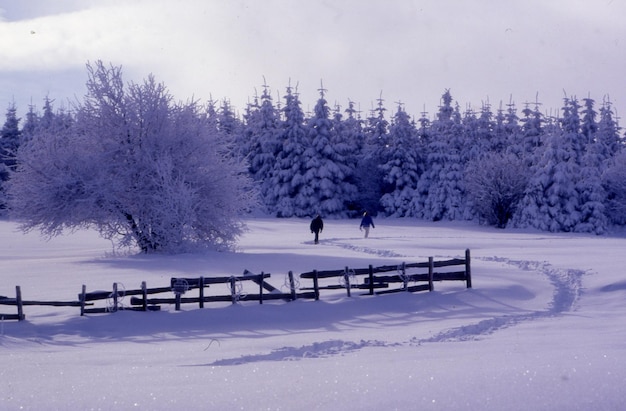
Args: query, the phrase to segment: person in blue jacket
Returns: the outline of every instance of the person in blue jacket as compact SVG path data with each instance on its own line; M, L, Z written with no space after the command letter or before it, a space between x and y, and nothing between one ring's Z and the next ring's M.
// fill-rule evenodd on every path
M365 230L365 234L364 238L368 238L370 227L375 228L375 226L373 220L367 211L365 211L363 215L363 217L361 221L360 228L361 231Z
M319 233L322 232L323 228L323 221L320 215L318 213L315 218L312 220L310 225L311 233L315 234L314 244L318 244L319 240Z

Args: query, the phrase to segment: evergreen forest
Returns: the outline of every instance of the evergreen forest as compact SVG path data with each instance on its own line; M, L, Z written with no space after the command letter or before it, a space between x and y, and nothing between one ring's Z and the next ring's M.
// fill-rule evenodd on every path
M591 98L565 96L558 115L547 115L539 102L526 103L519 107L512 101L495 107L483 102L479 108L460 107L448 89L443 92L439 105L431 114L424 112L413 118L401 102L388 108L381 96L368 112L362 112L352 100L344 106L327 102L327 91L322 86L313 108L305 111L297 88L289 86L279 95L264 84L260 94L253 97L243 112L238 113L227 99L203 104L204 125L220 145L220 154L244 165L241 172L246 174L257 199L251 207L278 218L309 217L318 213L327 218L359 217L365 210L379 216L408 217L433 221L448 220L470 220L499 227L529 227L552 232L583 232L604 234L613 226L626 225L626 159L623 135L614 109L608 98L598 102ZM54 109L54 100L45 97L41 112L31 105L22 122L14 105L9 106L0 139L0 178L4 187L20 164L19 148L27 142L64 132L80 121L81 110ZM8 212L8 202L3 188L2 206L4 214Z

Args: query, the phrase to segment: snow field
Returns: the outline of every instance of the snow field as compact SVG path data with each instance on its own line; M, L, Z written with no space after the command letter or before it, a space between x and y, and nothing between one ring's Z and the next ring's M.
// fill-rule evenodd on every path
M1 222L0 295L13 296L15 284L21 286L24 299L74 299L84 282L90 290L109 289L116 280L133 289L146 280L149 287L167 285L171 276L242 274L243 270L271 272L270 284L281 286L285 273L416 261L462 256L466 247L472 251L473 289L466 289L463 282L435 283L435 292L347 298L342 291L318 301L210 304L201 310L191 303L178 312L165 305L161 312L128 312L80 317L78 308L25 307L26 321L0 323L0 399L3 409L192 409L342 409L619 410L624 401L623 383L626 379L624 312L626 287L621 268L626 262L624 237L554 234L516 230L503 231L461 223L429 223L413 220L379 219L368 240L361 238L357 220L327 220L320 245L313 245L306 220L251 219L236 253L215 253L169 256L124 255L112 253L110 244L88 230L44 242L35 234L16 234L13 222ZM13 308L0 306L0 313Z

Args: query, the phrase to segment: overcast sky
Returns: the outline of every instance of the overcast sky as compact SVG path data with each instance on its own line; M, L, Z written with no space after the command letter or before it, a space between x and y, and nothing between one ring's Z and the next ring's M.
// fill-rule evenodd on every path
M425 109L431 117L437 110L441 95L447 87L463 109L469 105L477 109L487 99L495 108L512 98L519 108L538 97L545 111L560 108L564 93L581 99L590 95L599 103L608 93L618 113L626 111L626 0L380 0L73 0L0 0L0 116L13 100L22 114L32 101L39 110L46 95L55 100L55 107L85 95L86 62L98 60L122 66L126 81L141 81L151 73L179 100L228 98L240 111L266 80L275 95L283 95L288 82L297 87L305 110L314 107L322 80L328 102L346 107L350 98L367 114L381 93L388 110L395 111L395 102L401 101L410 115L417 116Z

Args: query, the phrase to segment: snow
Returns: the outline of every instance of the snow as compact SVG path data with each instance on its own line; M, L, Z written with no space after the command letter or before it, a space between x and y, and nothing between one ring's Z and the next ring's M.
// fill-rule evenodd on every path
M271 302L207 303L204 309L188 303L178 312L168 305L159 312L122 312L80 316L78 308L25 306L26 322L4 321L0 322L0 406L3 410L102 409L273 409L375 410L407 409L434 410L619 410L626 399L623 387L626 380L626 279L624 275L626 239L619 235L557 234L526 230L500 230L459 222L430 222L400 219L379 219L367 240L358 230L358 220L326 220L319 246L313 244L306 219L250 219L237 252L161 256L125 255L113 252L110 244L91 231L81 231L45 242L35 233L22 235L13 222L1 221L0 294L14 298L15 286L20 284L24 300L75 300L83 283L88 291L111 290L113 281L133 290L146 280L148 287L165 287L174 276L240 275L244 270L273 273L268 282L280 288L286 273L421 261L464 256L467 247L472 253L473 289L466 289L463 282L435 283L435 292L346 297L342 292L323 294L320 301ZM207 289L227 295L228 290L218 285ZM14 306L0 306L0 313L14 313Z

